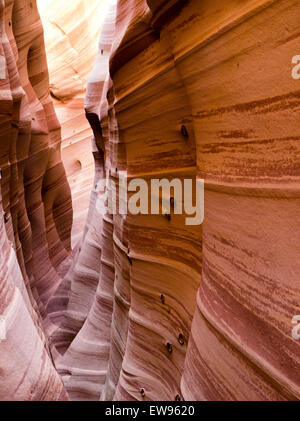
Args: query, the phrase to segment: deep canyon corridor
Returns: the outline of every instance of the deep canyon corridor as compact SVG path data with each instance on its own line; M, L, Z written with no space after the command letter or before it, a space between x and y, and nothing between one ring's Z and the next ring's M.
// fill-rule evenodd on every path
M0 0L1 30L0 69L0 305L0 401L296 401L300 399L300 67L300 0L37 0Z

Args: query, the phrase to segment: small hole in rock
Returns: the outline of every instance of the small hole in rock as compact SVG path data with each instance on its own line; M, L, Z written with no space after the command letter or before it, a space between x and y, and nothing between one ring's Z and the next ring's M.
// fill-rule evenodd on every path
M178 337L178 341L180 345L183 345L184 343L184 337L182 333L180 333Z
M188 137L188 133L187 129L185 125L182 125L181 128L181 133L183 137Z
M172 353L172 347L171 343L168 342L166 345L167 349L169 353Z

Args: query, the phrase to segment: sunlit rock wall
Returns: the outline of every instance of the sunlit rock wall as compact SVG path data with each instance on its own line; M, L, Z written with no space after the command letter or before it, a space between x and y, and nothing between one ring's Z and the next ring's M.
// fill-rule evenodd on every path
M68 277L71 285L69 306L63 323L62 348L67 350L57 365L71 399L134 400L294 400L300 398L299 342L292 337L292 317L299 313L299 174L299 83L291 77L291 59L298 53L300 4L297 0L281 0L213 1L119 0L107 16L101 36L97 61L89 82L86 98L86 111L95 137L96 178L112 179L118 187L119 172L126 169L129 180L140 176L149 183L151 178L192 178L205 180L205 217L202 226L186 226L183 215L111 215L103 207L110 184L98 186L93 193L85 240Z
M72 247L76 246L81 238L89 206L90 193L93 184L94 168L91 141L92 132L84 114L84 97L89 74L94 65L100 32L109 1L105 0L81 0L65 1L63 7L61 0L38 0L38 5L44 28L46 49L50 78L50 90L58 117L62 128L62 156L72 193L74 213L74 220L72 232Z

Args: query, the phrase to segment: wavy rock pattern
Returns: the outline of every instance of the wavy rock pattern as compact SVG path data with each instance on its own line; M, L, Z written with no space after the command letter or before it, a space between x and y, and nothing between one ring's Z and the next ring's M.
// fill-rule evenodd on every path
M91 135L91 129L85 117L84 108L84 97L88 78L94 63L97 50L99 37L107 7L107 1L101 0L81 0L67 1L62 9L60 0L38 0L38 4L45 31L45 41L50 77L50 91L53 98L56 112L62 128L62 156L71 190L74 213L74 218L72 230L72 246L75 247L80 242L88 212L90 195L93 183L94 165L90 139Z
M99 274L99 282L86 283L88 278L72 274L69 310L78 323L68 323L76 337L58 365L72 399L129 400L271 400L300 399L299 344L291 335L291 320L299 311L298 251L299 211L299 173L298 88L291 76L291 58L297 53L299 5L297 1L231 0L226 3L203 1L118 0L115 25L112 18L114 10L108 15L100 39L100 45L105 45L104 39L113 39L112 49L100 46L96 65L89 81L86 98L86 109L102 164L102 174L106 173L108 193L110 179L118 185L118 171L127 170L129 180L140 176L149 183L151 178L200 178L205 180L205 218L202 226L186 226L182 215L171 214L171 219L160 215L112 215L113 225L102 235L111 218L102 214L102 224L91 225L99 240L98 246L101 265L97 272L96 259L91 269ZM84 247L77 258L84 266L91 249L87 233ZM104 198L102 189L93 201L91 209ZM103 70L109 54L109 73ZM85 301L80 304L76 300L82 293Z
M59 336L59 342L62 350L68 348L63 357L58 362L58 369L61 374L71 399L99 399L105 382L108 364L110 347L110 331L112 319L114 272L113 228L113 216L106 211L105 205L107 200L105 189L106 166L110 164L104 160L109 157L101 148L104 144L99 118L101 97L105 98L108 83L106 79L108 71L108 62L113 39L116 1L112 3L102 30L98 48L98 54L94 69L89 79L86 96L86 114L94 133L93 146L95 165L95 171L94 188L92 192L84 239L81 246L81 250L67 277L71 285L69 302L65 316Z
M0 342L0 399L50 400L300 400L299 343L292 335L292 318L300 312L299 265L299 180L298 81L291 77L291 58L297 54L300 8L298 0L230 0L226 2L202 0L111 0L100 35L95 66L89 78L85 100L86 117L93 133L92 148L95 164L95 176L86 223L79 246L70 254L71 207L70 192L60 156L60 130L50 98L42 30L35 3L22 0L1 1L1 19L0 84L1 127L0 137L1 197L0 243L0 314L5 317L6 339ZM185 225L185 216L174 213L154 215L121 213L116 194L116 213L108 206L111 193L119 191L122 171L127 171L128 181L142 177L150 187L152 178L205 180L205 217L202 226ZM57 106L65 123L66 142L72 141L71 122L82 103L82 80L86 67L72 51L70 62L56 70L55 97L60 98L73 90L75 94L65 104L60 101ZM75 32L78 17L75 13L67 31L54 24L53 43L61 35L59 52L65 51ZM64 147L66 165L70 175L79 174L85 155L80 153L78 170L74 161L84 142L77 148ZM67 75L77 69L78 77L63 86L60 74L65 66Z
M0 307L2 334L0 345L0 400L67 400L68 396L53 364L53 358L57 353L51 341L51 336L56 328L50 318L46 308L60 282L59 267L64 263L70 252L70 237L72 221L72 207L70 191L61 159L60 146L61 141L60 128L50 96L47 65L43 37L43 30L35 1L28 2L23 0L1 0L0 5L1 49L0 54L1 67L0 84L1 128L0 147L1 189L0 254Z

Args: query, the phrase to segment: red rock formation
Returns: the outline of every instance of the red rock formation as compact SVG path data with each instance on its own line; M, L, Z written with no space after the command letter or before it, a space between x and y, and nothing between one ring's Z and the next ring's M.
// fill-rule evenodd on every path
M58 363L58 369L62 376L71 399L99 399L106 379L110 348L110 334L114 291L113 290L114 273L113 228L113 217L105 209L106 196L104 191L105 171L105 155L101 147L103 143L102 131L99 120L100 106L101 97L105 98L107 87L108 62L113 39L115 14L115 2L112 2L101 34L96 63L89 80L86 97L86 113L94 134L95 177L85 235L80 253L67 277L71 284L70 297L67 309L57 345L61 344L64 349L71 344L63 357ZM84 357L89 354L89 358Z
M38 315L33 308L17 259L14 249L7 236L2 217L0 223L1 242L0 255L0 277L1 281L0 298L1 327L5 334L0 340L0 365L1 369L0 382L0 400L33 400L37 401L48 400L68 400L67 395L62 383L53 365L47 342L38 319Z
M203 228L203 261L202 282L197 297L197 303L182 384L183 397L187 399L228 400L234 399L263 400L300 399L299 344L291 335L291 320L299 311L298 265L297 252L298 234L299 175L297 153L299 149L297 122L297 85L290 75L290 61L297 47L297 21L300 14L299 3L295 1L263 2L247 1L239 9L233 1L232 7L221 13L213 3L204 2L199 10L190 4L169 27L169 33L178 45L197 24L195 14L212 16L210 43L201 42L202 35L200 31L194 41L199 47L194 50L193 59L203 77L194 77L189 54L177 61L190 99L197 144L198 174L206 180L205 217ZM178 24L179 20L190 21L189 28L185 25L176 35L172 30ZM283 15L286 32L280 29ZM214 67L214 57L218 57L218 65ZM173 54L181 54L178 46Z
M104 0L77 0L65 2L63 9L60 0L49 1L38 0L38 4L45 31L45 41L50 77L50 90L54 101L55 109L62 127L62 155L72 193L74 216L72 232L72 244L75 248L81 239L89 206L90 193L93 186L94 166L90 140L91 136L91 130L84 114L84 96L88 77L94 64L98 44L98 40L107 6Z
M68 187L59 155L59 130L49 98L47 69L39 20L35 5L21 20L23 0L15 0L13 14L13 33L8 23L0 52L6 59L5 75L0 79L2 200L6 223L0 222L1 239L0 258L0 308L8 323L8 341L1 342L0 364L6 366L6 380L15 366L24 369L12 347L20 341L28 364L32 353L32 379L40 373L42 358L47 372L38 379L48 387L38 387L35 395L30 394L32 384L22 382L18 395L21 399L67 399L66 390L71 400L296 400L300 399L299 342L291 334L293 317L299 313L298 260L299 240L299 182L298 81L292 78L291 58L297 54L299 4L297 0L264 0L226 1L132 0L111 1L101 33L96 63L88 81L85 103L86 116L93 132L92 149L95 161L95 175L87 220L79 248L70 256L70 211ZM177 214L175 197L170 214L122 214L117 194L115 212L107 205L115 186L118 194L122 171L127 171L128 181L141 177L150 188L152 178L205 180L205 217L202 225L186 225L185 214ZM66 166L79 175L73 160L83 162L82 144L76 149L65 148ZM66 138L72 142L68 107L81 102L74 98L58 105L66 124ZM14 375L3 397L11 400L19 378ZM20 335L17 324L21 318L31 344ZM58 67L56 97L60 89L70 92L70 85L61 85ZM22 23L37 30L22 35ZM60 276L72 261L72 265L60 283ZM49 281L50 270L56 275L54 284ZM12 5L6 8L7 23ZM25 64L29 49L28 73ZM6 383L0 379L0 392ZM61 285L53 296L55 284ZM74 93L79 85L76 77ZM50 359L55 360L57 373Z
M297 288L297 207L299 190L297 112L297 86L291 76L290 62L297 50L297 21L300 11L297 1L267 1L228 2L225 7L219 2L199 2L119 0L113 46L110 56L110 81L96 66L88 88L86 108L100 154L104 151L106 176L117 182L119 170L127 170L129 179L140 177L149 182L150 178L200 178L205 180L205 219L202 227L186 226L182 216L172 214L170 220L160 215L113 215L114 287L103 258L103 249L111 247L111 236L99 237L102 250L100 276L95 301L85 299L84 315L88 318L63 358L61 367L68 371L66 387L76 399L93 399L101 393L101 399L272 400L299 399L300 383L298 365L299 344L291 335L291 319L299 310L299 292ZM90 353L95 357L90 365L83 358ZM83 249L77 259L85 258L88 249ZM75 296L78 280L72 280ZM97 352L89 345L94 339ZM282 31L283 15L286 31ZM98 66L103 60L100 52ZM108 365L107 347L110 353Z
M1 230L0 312L5 338L1 341L0 364L1 369L0 384L0 400L64 400L68 399L62 383L52 362L56 352L49 338L56 327L50 321L45 308L61 280L56 270L69 254L70 248L70 235L72 220L72 208L70 192L60 154L60 126L56 117L49 92L49 83L42 28L35 1L29 2L22 0L8 0L0 2L1 26L1 80L0 95L1 117L1 211L2 215Z
M25 195L26 205L32 231L32 247L33 251L32 264L35 279L34 284L42 300L46 304L50 297L58 286L59 280L53 268L58 266L65 259L70 248L70 234L72 219L70 192L61 161L60 152L60 127L54 111L49 91L49 83L43 39L43 32L35 2L28 4L24 7L24 1L15 1L13 11L13 28L18 50L18 65L21 83L28 99L31 120L31 134L29 156L26 162L24 175ZM24 27L28 28L28 36L24 37Z

